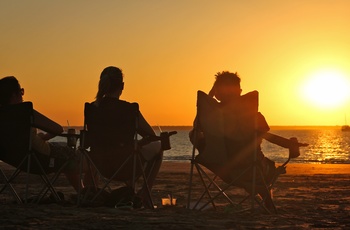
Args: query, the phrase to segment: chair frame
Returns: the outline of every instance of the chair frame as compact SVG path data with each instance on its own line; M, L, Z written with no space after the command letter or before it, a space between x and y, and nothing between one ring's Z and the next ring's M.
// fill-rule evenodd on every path
M5 163L16 169L12 173L9 178L1 168L0 169L1 174L5 181L4 185L0 188L0 195L8 187L16 200L18 204L28 203L30 178L30 174L39 175L44 185L42 189L37 198L32 200L33 203L39 203L49 190L51 192L57 202L62 200L53 186L60 174L64 168L68 163L67 161L55 174L50 180L48 175L45 171L43 166L38 157L36 152L32 148L31 142L32 140L31 127L33 127L33 106L31 102L26 102L14 105L10 105L5 108L1 108L1 113L8 108L15 106L20 107L18 106L27 107L29 115L22 118L26 119L26 125L28 128L28 144L27 142L28 149L26 153L24 154L23 158L16 167L3 161ZM18 194L12 183L17 177L21 172L25 172L27 175L25 189L25 196L23 201ZM39 168L37 173L31 173L32 166L32 162L35 162ZM26 170L21 169L27 161Z
M250 193L242 200L237 204L241 204L250 198L250 208L243 209L236 212L242 212L249 211L254 212L256 203L268 213L271 213L271 211L267 209L263 203L263 200L257 198L256 187L257 178L260 178L266 190L270 192L279 175L285 171L286 164L290 161L291 157L289 156L286 162L277 168L276 174L269 185L267 185L264 179L262 172L257 165L257 150L255 147L253 155L252 164L246 168L238 175L228 183L225 182L226 186L222 188L214 181L219 177L213 172L215 177L211 178L203 169L200 163L196 159L196 141L193 142L192 154L190 161L191 162L190 171L189 188L188 193L187 208L192 209L204 210L210 203L215 210L216 208L215 199L223 195L230 205L236 205L226 192L229 188L234 187L239 187L234 183L242 177L248 170L252 169L253 177L252 175L251 188ZM194 172L195 167L203 186L204 186L205 190L191 208L191 201ZM197 115L194 124L194 140L197 140L198 130L200 130L200 121L199 105L197 100ZM213 185L217 191L217 195L212 195L209 189ZM208 197L208 201L204 203L200 203L206 194ZM256 146L257 134L255 134L255 142L254 146ZM276 214L276 208L273 203L273 209ZM256 118L255 121L254 127L257 127ZM210 182L207 185L206 181Z
M124 160L120 167L116 169L113 175L109 178L104 177L102 173L98 169L92 158L89 155L89 151L87 150L90 146L87 142L88 134L89 136L88 123L86 117L87 106L94 106L87 102L86 101L84 112L84 129L80 131L80 145L78 148L82 154L81 153L80 167L80 171L81 179L83 179L83 162L86 161L88 165L88 169L91 173L91 175L94 170L101 179L103 179L104 186L94 195L90 201L85 197L81 194L82 188L79 189L78 204L79 205L93 203L102 193L105 189L109 188L109 184L113 181L123 181L121 180L115 179L126 164L128 164L131 160L133 165L132 174L132 179L131 184L127 184L132 187L133 191L136 192L136 183L139 177L136 173L138 166L141 170L141 176L143 180L146 187L147 196L153 210L154 205L150 189L147 182L148 177L143 170L144 166L141 159L141 153L139 150L139 143L137 131L138 125L138 104L137 107L137 112L135 118L135 131L133 141L133 149L129 156ZM93 181L95 192L98 187L97 182Z

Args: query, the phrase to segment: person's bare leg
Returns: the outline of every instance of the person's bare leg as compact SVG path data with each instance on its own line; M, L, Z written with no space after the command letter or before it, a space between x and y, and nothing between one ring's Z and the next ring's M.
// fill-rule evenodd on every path
M276 213L276 208L273 202L272 197L272 191L261 190L257 192L259 193L259 195L263 198L264 202L264 206L267 208L270 213Z
M151 191L156 178L161 166L163 157L163 152L159 153L156 157L149 162L148 162L145 170L145 174L147 178L147 184L150 191ZM151 208L151 205L149 201L148 193L146 185L144 185L138 193L138 194L142 200L143 203L145 208Z

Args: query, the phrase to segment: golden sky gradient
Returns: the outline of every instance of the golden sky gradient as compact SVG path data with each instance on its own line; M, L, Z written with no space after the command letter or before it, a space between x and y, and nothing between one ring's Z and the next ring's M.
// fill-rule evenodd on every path
M253 0L241 1L221 0L217 1L207 0L140 0L136 1L116 0L89 1L81 0L51 0L12 1L0 0L0 77L15 75L26 90L24 99L33 101L36 109L61 124L82 125L84 101L94 101L100 72L104 67L112 65L120 67L125 74L125 89L121 99L139 103L141 111L151 125L191 125L195 115L196 90L208 92L212 85L216 72L225 70L237 72L241 75L243 94L256 89L260 92L260 109L270 125L343 125L347 114L350 122L350 26L350 0Z

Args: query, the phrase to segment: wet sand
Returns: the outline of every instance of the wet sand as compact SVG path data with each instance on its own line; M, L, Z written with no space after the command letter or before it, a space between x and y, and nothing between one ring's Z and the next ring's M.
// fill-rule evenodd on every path
M79 207L68 200L74 196L74 191L66 182L64 177L60 178L56 185L57 190L64 193L67 203L61 204L32 204L20 205L14 204L11 196L4 194L0 194L0 229L131 229L345 229L350 227L350 165L335 164L331 165L299 164L289 164L287 168L287 174L281 175L275 186L274 193L274 198L278 213L273 215L264 213L259 209L254 213L249 212L235 213L227 206L223 199L219 199L219 206L217 210L212 209L204 211L186 209L188 184L190 167L190 163L164 162L152 192L154 203L158 207L154 210L141 209L129 210L123 210L106 207ZM170 193L177 198L177 205L170 207L161 207L161 198L166 196ZM200 183L195 177L195 185L193 189L193 196L199 195ZM231 194L236 194L237 199L243 197L243 191L235 189ZM25 179L21 178L16 186L23 186Z

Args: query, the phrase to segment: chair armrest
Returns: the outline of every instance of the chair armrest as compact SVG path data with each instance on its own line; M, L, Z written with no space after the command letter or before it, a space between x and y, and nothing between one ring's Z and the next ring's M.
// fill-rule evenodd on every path
M143 146L149 143L156 141L161 141L162 149L163 150L168 150L172 147L170 147L170 142L169 137L173 135L177 134L177 131L172 131L170 132L163 132L159 135L161 136L153 135L151 135L143 137L142 139L138 141L138 145L141 146Z

